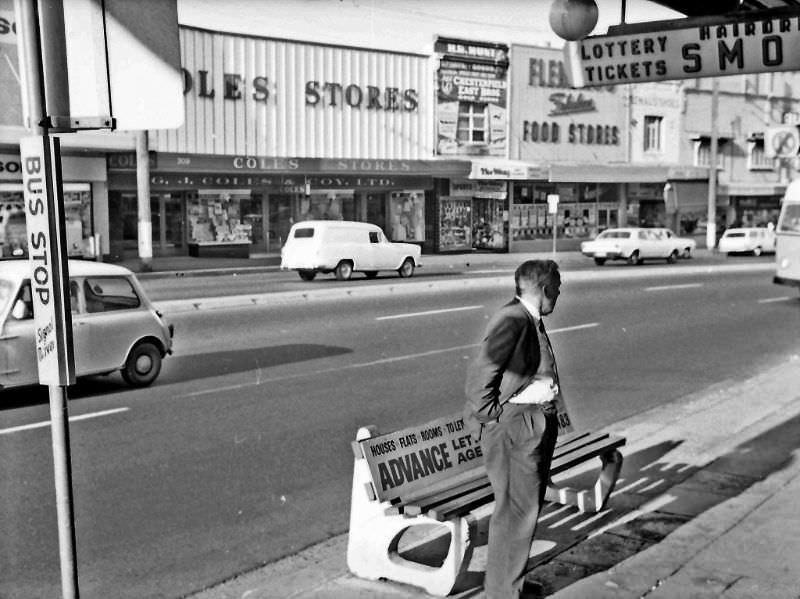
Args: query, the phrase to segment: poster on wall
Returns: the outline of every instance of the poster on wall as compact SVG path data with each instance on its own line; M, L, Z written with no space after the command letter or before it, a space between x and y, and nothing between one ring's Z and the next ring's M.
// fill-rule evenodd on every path
M507 97L508 45L439 38L434 47L439 57L437 105L437 155L472 155L505 156L507 145Z
M455 197L441 197L440 205L439 251L445 251L464 250L472 247L471 198Z

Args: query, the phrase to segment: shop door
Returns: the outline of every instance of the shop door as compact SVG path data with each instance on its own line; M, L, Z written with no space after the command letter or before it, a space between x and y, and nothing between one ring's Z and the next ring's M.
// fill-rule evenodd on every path
M507 245L503 213L506 201L502 199L486 198L473 198L472 229L472 240L474 248L496 250L505 249Z
M154 255L167 255L181 252L184 244L184 212L182 195L176 194L160 194L151 196L152 245Z
M280 250L287 238L290 229L293 223L292 214L292 202L293 196L286 194L270 194L268 202L269 206L268 213L269 214L266 241L267 252L276 252Z
M260 194L256 194L246 199L241 199L241 212L242 224L250 226L251 242L251 252L262 252L267 250L264 232L264 220L262 198Z

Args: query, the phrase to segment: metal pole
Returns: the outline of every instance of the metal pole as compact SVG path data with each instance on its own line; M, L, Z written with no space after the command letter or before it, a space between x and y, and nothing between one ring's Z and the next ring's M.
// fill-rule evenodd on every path
M148 144L148 136L147 131L138 131L136 135L137 184L138 240L138 250L140 261L140 269L145 272L152 271L152 259L153 255L152 244L152 218L150 206L150 178Z
M30 130L36 135L49 136L50 115L69 116L69 101L66 68L66 47L62 0L39 0L16 0L15 4L18 25L23 44L21 62ZM56 504L62 591L62 599L78 599L79 595L69 439L67 392L65 385L48 385L50 406ZM62 252L63 272L68 275L66 260ZM63 196L56 199L63 207ZM64 301L69 302L68 293Z
M716 206L717 184L717 165L718 143L718 96L719 86L717 77L712 79L711 106L711 124L709 166L708 200L707 215L706 247L713 250L716 246Z
M553 260L556 256L556 251L557 229L557 213L553 213L553 231L552 248Z

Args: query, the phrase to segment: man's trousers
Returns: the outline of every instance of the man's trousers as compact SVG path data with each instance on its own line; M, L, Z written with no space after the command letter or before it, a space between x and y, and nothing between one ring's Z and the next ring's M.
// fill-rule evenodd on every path
M487 563L484 585L487 599L517 599L524 580L529 555L549 476L550 465L557 438L557 421L554 410L547 410L547 416L539 406L506 403L498 421L484 425L481 437L486 469L495 497L495 507L490 520Z

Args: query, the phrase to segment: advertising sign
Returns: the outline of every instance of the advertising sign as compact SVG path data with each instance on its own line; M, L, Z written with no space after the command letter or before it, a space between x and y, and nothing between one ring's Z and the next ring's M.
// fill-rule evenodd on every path
M580 41L566 43L564 50L569 80L575 88L678 79L800 70L800 19L796 12L784 8L751 14L741 13L734 16L708 17L652 22L611 28L608 35L588 37Z
M440 38L435 45L435 50L439 55L439 68L437 74L437 154L442 155L480 155L505 156L507 147L507 98L508 46L497 44L446 39Z
M562 162L616 162L625 160L624 122L627 113L623 88L613 86L577 91L571 88L567 76L563 53L559 49L514 45L511 52L512 62L510 72L511 83L509 156L513 159L539 163Z
M28 241L36 351L40 384L66 386L74 383L75 379L72 346L71 312L67 303L67 270L63 241L64 237L62 207L58 197L62 190L58 140L47 136L23 137L20 144Z

